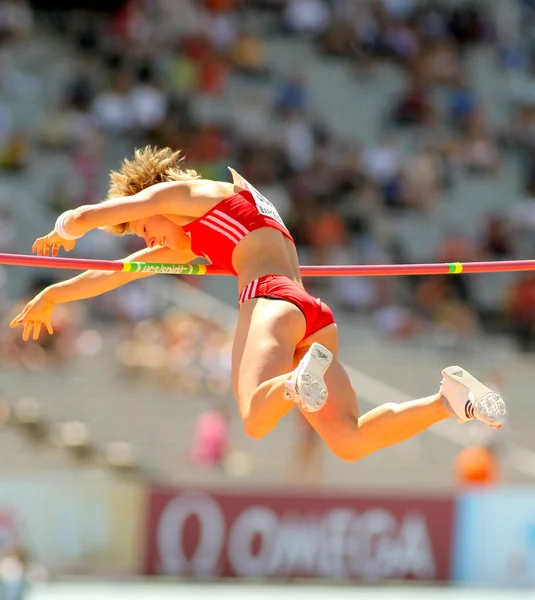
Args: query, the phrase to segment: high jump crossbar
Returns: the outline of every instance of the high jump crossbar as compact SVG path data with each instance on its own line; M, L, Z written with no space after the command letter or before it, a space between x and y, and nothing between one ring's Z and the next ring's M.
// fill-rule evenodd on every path
M344 265L322 266L301 266L301 275L318 277L331 276L382 276L459 274L530 271L535 270L535 260L516 260L512 261L468 262L386 265ZM14 254L0 253L0 265L26 266L78 270L93 270L183 275L232 275L228 271L212 265L196 264L178 264L156 263L50 257Z

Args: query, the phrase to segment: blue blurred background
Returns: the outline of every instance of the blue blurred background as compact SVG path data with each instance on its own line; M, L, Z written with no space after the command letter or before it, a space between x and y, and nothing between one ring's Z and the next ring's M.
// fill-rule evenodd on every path
M354 382L362 409L435 393L443 366L460 363L502 393L510 404L508 426L492 434L476 424L441 423L416 438L350 465L334 458L299 415L292 413L266 438L255 442L244 435L229 386L231 342L236 314L236 282L228 278L149 278L92 301L57 307L54 337L25 344L7 326L16 309L46 285L71 273L0 266L0 528L2 599L104 597L104 588L62 587L56 581L129 579L140 597L159 598L165 587L145 587L163 577L178 594L202 593L179 582L234 578L267 581L348 582L351 590L365 598L363 585L419 582L509 587L535 586L535 413L531 397L535 344L535 276L509 273L460 276L307 279L307 288L331 303L341 330L341 354ZM0 252L29 253L34 239L51 230L58 212L105 198L109 171L136 147L148 144L183 149L190 165L207 177L230 180L227 164L237 169L274 203L296 238L303 264L371 264L522 259L535 257L535 1L526 0L51 0L0 0ZM139 241L93 232L77 245L76 256L115 259L140 248ZM260 588L243 588L252 598L271 593ZM348 594L347 588L332 588L331 596Z

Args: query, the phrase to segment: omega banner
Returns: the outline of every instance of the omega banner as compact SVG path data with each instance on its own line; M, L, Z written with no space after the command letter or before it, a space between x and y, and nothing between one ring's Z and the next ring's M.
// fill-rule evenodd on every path
M373 581L406 579L432 581L449 579L454 505L451 498L419 497L270 494L252 494L153 488L148 499L148 524L145 573L151 575L181 576L199 578L221 577L278 578L301 577Z

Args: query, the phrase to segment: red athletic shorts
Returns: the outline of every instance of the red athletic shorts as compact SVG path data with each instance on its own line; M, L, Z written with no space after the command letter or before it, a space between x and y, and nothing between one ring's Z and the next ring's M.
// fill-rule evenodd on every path
M264 298L284 300L293 304L301 310L306 320L306 331L303 339L325 327L335 322L332 310L321 299L311 296L298 284L285 276L275 275L268 275L257 279L248 284L241 292L239 298L239 306L253 298Z

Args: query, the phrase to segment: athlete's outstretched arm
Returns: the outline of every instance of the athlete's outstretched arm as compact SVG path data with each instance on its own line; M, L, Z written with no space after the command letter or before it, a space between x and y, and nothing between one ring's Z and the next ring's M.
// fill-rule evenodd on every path
M219 198L228 191L228 184L206 180L188 180L158 183L134 195L107 200L99 204L82 206L65 212L59 216L54 230L45 236L38 238L34 244L33 251L40 255L46 255L50 252L55 257L62 246L68 251L74 247L75 241L93 229L125 224L158 215L176 215L196 217L196 212L192 214L192 201L204 198Z
M179 181L156 184L134 195L107 200L98 204L81 206L65 213L64 226L67 233L73 236L81 236L96 228L111 226L151 217L157 215L174 215L181 214L181 206L186 201L191 199L194 188L189 181Z
M132 281L150 276L153 273L141 272L129 272L99 271L89 270L68 280L54 284L46 288L28 303L25 307L11 322L10 327L24 326L23 339L28 340L33 328L33 338L37 339L43 324L51 335L52 334L51 315L56 304L70 302L94 297L105 293L122 286ZM150 249L145 249L135 253L126 258L125 261L136 261L174 263L184 264L198 257L188 248L178 251L163 247L155 247Z
M228 184L206 180L199 179L193 180L165 182L153 185L135 195L107 200L98 204L82 206L65 213L60 217L65 232L70 236L82 236L93 229L121 224L158 215L178 215L195 217L195 214L190 214L191 208L191 202L201 198L220 198L228 189Z

